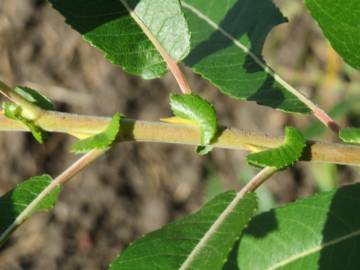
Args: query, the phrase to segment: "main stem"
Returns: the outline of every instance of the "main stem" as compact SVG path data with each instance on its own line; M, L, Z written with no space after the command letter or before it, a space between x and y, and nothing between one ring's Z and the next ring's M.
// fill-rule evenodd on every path
M181 144L198 145L200 137L199 129L194 126L135 120L126 118L122 120L122 141L153 142ZM37 124L43 129L50 132L60 132L70 134L81 134L94 135L104 130L110 122L111 118L91 116L86 116L52 111L48 111L37 120ZM304 161L316 161L348 165L353 165L360 166L360 146L331 143L312 141L308 141L307 146L301 158ZM279 146L283 143L283 138L279 137L271 137L260 133L248 132L232 128L227 128L223 127L214 145L215 147L231 149L250 150L255 147L261 150L272 148ZM0 131L28 131L27 127L21 123L13 120L8 119L0 113Z

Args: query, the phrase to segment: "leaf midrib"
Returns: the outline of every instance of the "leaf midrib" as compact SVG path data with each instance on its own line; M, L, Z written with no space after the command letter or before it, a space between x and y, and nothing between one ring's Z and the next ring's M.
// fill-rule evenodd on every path
M345 235L344 235L340 237L321 244L317 246L313 247L298 254L296 254L284 260L279 262L274 265L266 269L268 270L274 270L286 265L299 259L307 256L314 253L322 250L330 246L332 246L347 240L354 237L360 236L360 230L358 230Z
M189 268L196 258L196 257L206 245L211 238L217 231L219 228L236 207L238 203L239 203L241 199L244 199L245 193L244 191L241 191L237 193L233 199L215 221L193 249L186 259L182 264L179 269L180 270L184 270L189 269Z
M254 61L257 64L278 83L288 91L296 97L312 111L314 112L318 110L317 106L309 99L300 92L286 81L278 74L273 70L264 62L247 47L239 41L224 29L221 27L210 18L202 12L195 7L190 4L185 0L182 0L181 3L182 7L187 9L203 20L210 26L214 29L218 31L231 41L232 43L246 54L248 54Z

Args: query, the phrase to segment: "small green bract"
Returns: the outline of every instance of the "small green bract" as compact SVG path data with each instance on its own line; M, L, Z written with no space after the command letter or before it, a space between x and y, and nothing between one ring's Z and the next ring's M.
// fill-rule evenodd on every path
M285 138L284 143L280 146L276 148L271 149L256 153L249 154L247 157L247 162L251 165L258 167L264 167L269 166L274 167L278 169L282 169L289 166L293 164L300 158L302 153L305 146L305 140L302 134L296 129L292 127L286 127L285 132Z
M84 153L89 151L93 149L104 149L110 147L112 144L116 139L118 135L120 130L121 120L121 115L120 113L116 113L112 118L111 122L110 123L106 129L102 132L91 137L79 141L72 145L71 150L72 152L79 153Z
M210 144L212 143L216 136L218 129L217 119L215 110L213 106L207 101L197 95L191 94L187 94L183 95L170 95L170 104L172 112L178 117L194 121L200 128L201 135L200 142L200 146L197 147L197 151L200 155L204 155L208 153L212 148Z

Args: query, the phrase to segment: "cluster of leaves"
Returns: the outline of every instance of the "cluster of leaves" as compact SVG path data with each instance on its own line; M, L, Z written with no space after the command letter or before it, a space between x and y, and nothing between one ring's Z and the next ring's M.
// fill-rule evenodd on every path
M223 93L233 98L252 101L284 111L303 113L309 112L307 105L295 95L293 89L268 67L261 56L262 46L268 32L276 25L287 21L270 0L229 0L225 6L222 1L190 0L96 0L92 1L76 0L49 0L73 28L82 34L85 40L104 53L106 58L130 73L149 80L166 74L168 68L165 54L176 62L182 62L215 86ZM137 240L111 264L110 269L275 269L279 268L296 269L314 269L319 266L325 269L340 269L347 262L347 269L357 269L360 263L355 254L359 249L355 247L360 235L360 219L353 215L358 203L359 184L315 196L257 216L251 221L257 207L257 199L255 193L226 192L219 195L203 206L198 212L168 225ZM360 68L360 58L358 47L360 43L360 32L357 13L351 10L360 10L360 2L352 0L340 5L326 0L305 0L306 5L336 50L355 68ZM35 211L45 211L54 207L61 186L41 198L51 181L50 176L40 176L25 181L0 198L0 245L4 242L15 228ZM189 124L198 126L200 131L198 153L206 154L211 150L219 132L218 122L215 110L211 104L196 94L170 95L170 106L175 117L162 120L178 124ZM287 127L283 144L275 148L249 154L247 158L248 163L257 167L283 169L294 164L301 156L306 145L303 135L295 128ZM104 132L75 143L71 150L78 153L88 152L93 149L107 149L117 141L121 132L121 115L117 112ZM11 103L4 103L5 115L26 125L39 142L43 142L46 132L38 126L35 119L31 119L24 115L21 106ZM29 88L20 87L15 89L20 96L43 110L52 110L53 106L46 98ZM359 143L360 133L358 129L341 129L340 137L344 142ZM353 247L353 253L347 251Z

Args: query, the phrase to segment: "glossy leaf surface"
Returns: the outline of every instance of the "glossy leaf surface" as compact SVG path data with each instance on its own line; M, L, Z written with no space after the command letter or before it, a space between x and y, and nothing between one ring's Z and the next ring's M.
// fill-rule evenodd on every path
M140 21L147 30L148 34L152 35L162 46L165 50L175 61L179 61L185 57L188 53L190 48L190 37L189 30L178 0L94 0L90 1L84 0L49 0L55 8L66 18L66 22L83 35L84 39L96 48L103 52L108 60L115 64L119 65L129 73L141 76L146 79L150 79L158 77L167 72L167 68L165 63L159 53L132 16L134 16Z
M360 269L360 244L360 217L356 214L360 206L360 184L346 186L334 191L321 193L260 215L253 219L241 240L237 252L238 269L245 270L278 269L336 270L341 269Z
M288 91L289 85L283 82L279 83L279 76L273 73L266 64L262 56L262 47L268 34L274 26L286 22L286 20L274 4L268 0L229 0L225 1L209 0L181 0L183 7L192 34L191 45L191 51L185 61L191 68L218 88L223 93L233 98L251 101L285 111L302 113L309 112L308 108L296 97Z
M360 52L359 48L360 40L360 1L356 0L335 1L333 0L305 0L305 3L311 14L316 20L327 38L330 42L332 46L343 58L346 62L356 69L360 69Z
M197 269L210 269L214 270L221 269L231 248L254 213L256 206L256 199L255 195L251 193L240 199L237 197L235 192L226 192L216 197L203 206L199 211L189 216L169 224L157 231L151 232L133 243L114 261L110 267L111 270L131 270L135 269L139 270L156 269L160 270Z

